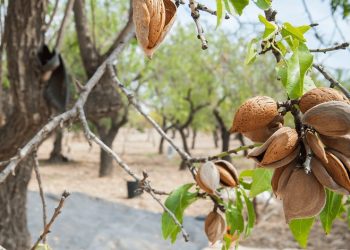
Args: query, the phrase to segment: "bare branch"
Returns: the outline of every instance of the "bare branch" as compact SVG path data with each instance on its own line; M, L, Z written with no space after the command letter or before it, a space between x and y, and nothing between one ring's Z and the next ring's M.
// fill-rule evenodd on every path
M310 22L310 23L314 24L315 23L312 17L310 10L309 10L305 0L302 0L303 5L306 12L309 20ZM322 38L322 37L315 28L314 30L313 28L315 36L320 42L320 43L324 45L325 43ZM312 27L316 26L314 25L312 26L310 27Z
M197 10L203 11L215 16L217 15L217 11L211 9L204 5L205 4L198 3L197 8ZM225 19L230 19L230 17L226 12L225 15Z
M261 145L262 144L253 144L251 145L243 146L237 147L237 148L222 152L219 154L212 156L207 157L203 157L191 158L190 161L192 163L203 163L207 161L211 161L219 159L232 154L237 154L238 152L250 149L252 149Z
M336 87L340 89L343 94L349 99L350 99L350 94L349 90L346 89L342 84L332 77L329 73L324 70L323 66L317 64L313 64L313 67L317 69L325 78L327 80L330 82L330 87L332 88Z
M42 204L43 216L43 231L45 231L45 228L47 224L47 218L46 207L46 203L44 194L42 184L41 178L39 170L39 164L36 152L34 152L32 158L33 156L34 165L34 169L35 173L39 188L39 192ZM43 238L43 242L46 243L46 235L44 235Z
M66 7L65 11L64 16L61 23L60 29L59 29L56 41L55 48L57 50L59 50L63 40L63 36L66 25L70 15L71 11L73 7L74 3L75 0L69 0L66 6Z
M135 98L134 94L129 91L119 80L115 74L115 72L111 63L108 67L112 76L113 76L113 80L117 86L121 89L122 93L127 97L131 105L133 105L136 109L147 121L151 123L151 124L162 137L176 150L181 157L182 159L187 161L191 159L191 157L184 151L178 147L175 143L161 128L142 108Z
M349 43L345 42L346 43L339 44L335 46L327 48L321 49L310 49L310 52L320 52L325 53L331 51L346 49L348 46L349 48Z
M190 4L189 4L191 11L191 15L195 23L197 30L197 38L201 40L203 50L206 50L208 47L207 41L204 35L204 30L199 20L200 16L198 9L198 3L194 0L190 0Z
M44 28L44 33L48 30L51 25L52 21L53 21L54 17L55 16L58 9L58 6L59 0L56 0L55 3L53 10L53 11L48 22L48 24L47 22Z
M52 225L55 221L58 216L61 212L61 210L64 204L65 200L65 199L71 194L65 191L64 191L61 196L61 198L58 205L55 209L54 213L49 222L44 229L44 230L40 236L32 247L31 250L35 250L36 246L43 240L48 233L50 233L50 229Z

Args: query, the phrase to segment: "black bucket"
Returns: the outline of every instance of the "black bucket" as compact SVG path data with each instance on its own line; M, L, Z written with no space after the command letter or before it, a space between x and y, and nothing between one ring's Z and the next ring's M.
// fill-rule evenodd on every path
M139 190L138 191L139 185L138 181L127 181L127 185L128 197L129 199L139 196L141 194Z

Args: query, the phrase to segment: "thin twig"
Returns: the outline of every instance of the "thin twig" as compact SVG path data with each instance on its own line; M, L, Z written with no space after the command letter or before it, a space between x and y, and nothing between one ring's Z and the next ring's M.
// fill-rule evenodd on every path
M55 3L52 13L48 22L48 24L47 22L44 28L44 33L48 30L51 25L52 22L55 16L58 9L58 6L59 0L56 0Z
M39 164L36 152L33 153L34 169L35 173L39 188L39 192L42 204L43 216L43 227L44 231L47 224L47 219L46 204L45 197L43 189L42 182L39 170ZM46 243L46 235L44 235L43 240L44 243Z
M329 73L324 70L323 66L317 64L313 64L313 67L317 69L325 78L326 79L330 82L330 87L332 88L336 87L340 89L343 94L349 99L350 99L350 94L349 90L348 90L338 81L333 78Z
M306 12L309 20L310 22L310 23L314 24L315 23L312 17L311 12L310 12L305 0L302 0L303 5ZM312 29L314 30L315 37L319 40L322 45L324 45L325 44L323 40L321 34L320 36L316 28ZM311 26L311 25L309 26L313 27L316 25Z
M63 40L63 36L66 25L70 15L71 11L73 7L74 3L75 0L69 0L66 6L66 7L65 11L64 16L61 23L60 29L59 29L56 41L55 48L57 50L59 50Z
M112 78L116 85L120 88L123 93L128 99L131 105L133 105L136 109L147 121L151 123L151 124L162 137L175 149L183 160L189 161L192 158L185 151L178 147L175 143L161 128L143 109L136 99L135 98L134 94L127 89L120 81L117 77L114 70L112 65L111 64L107 66L112 76Z
M190 0L190 2L189 6L191 10L191 15L195 23L197 31L197 38L201 40L203 50L206 50L208 47L207 41L204 35L204 30L199 20L200 16L198 9L198 3L194 0Z
M66 198L71 194L65 191L64 191L61 196L61 198L58 205L55 209L54 213L49 222L44 229L44 230L40 236L32 247L31 250L35 250L35 249L40 242L41 241L42 241L47 234L50 233L50 229L52 225L53 224L60 213L66 199Z
M222 152L219 154L212 156L207 157L203 157L191 158L190 162L193 163L203 163L207 161L211 161L219 159L232 154L237 154L238 152L250 149L252 149L261 145L262 144L251 144L253 145L241 146L237 147L237 148Z
M204 5L205 4L198 3L197 6L197 10L203 11L215 16L217 15L217 11L211 9ZM230 19L230 17L226 12L225 15L225 19Z
M320 49L310 49L310 52L320 52L325 53L330 51L341 50L346 49L349 45L350 44L346 42L341 44L340 44L332 47Z

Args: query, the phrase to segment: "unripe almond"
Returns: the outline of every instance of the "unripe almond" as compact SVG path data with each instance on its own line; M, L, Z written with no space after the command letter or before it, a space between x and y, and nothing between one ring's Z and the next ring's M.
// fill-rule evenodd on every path
M266 126L273 121L276 116L278 116L278 108L277 104L271 97L263 96L256 96L245 101L239 108L236 113L234 117L232 128L229 130L233 133L235 132L239 132L243 133L246 132L253 131Z
M223 160L217 160L219 161L215 161L214 163L218 169L220 174L220 181L222 185L230 187L236 187L238 184L239 183L238 178L238 174L236 169L230 162Z
M217 188L219 187L220 183L220 176L219 172L217 168L213 162L207 161L209 162L204 163L198 170L196 177L197 184L206 192L210 194L214 194Z
M222 239L226 231L226 223L224 219L218 212L214 211L209 213L205 221L205 232L209 241L212 243L214 243L219 240Z
M305 93L301 98L299 102L299 106L302 113L304 113L311 108L319 104L330 101L341 101L349 104L349 100L340 92L332 88L322 87L318 87L320 88L315 88Z

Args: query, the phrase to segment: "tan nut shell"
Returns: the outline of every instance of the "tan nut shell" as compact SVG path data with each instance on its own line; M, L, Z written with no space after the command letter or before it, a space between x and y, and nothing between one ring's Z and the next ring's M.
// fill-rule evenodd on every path
M264 144L259 147L254 149L248 154L248 158L252 158L262 167L269 167L273 168L280 167L286 165L296 158L299 152L298 150L298 136L297 132L293 129L288 127L282 127L273 134Z
M328 136L320 135L320 138L327 148L336 150L344 155L348 157L350 157L350 135L348 135L333 137Z
M322 87L318 88L315 88L305 93L301 98L299 102L299 106L302 113L304 113L311 108L319 104L330 101L341 101L349 104L349 100L340 92L332 88Z
M302 118L302 123L306 124L313 127L319 133L323 135L330 136L342 136L350 133L350 105L343 102L337 101L332 101L324 103L315 106L307 111Z
M337 184L338 184L345 189L350 192L350 179L347 171L345 167L341 161L333 154L327 151L326 150L326 155L328 159L328 163L327 164L323 164L329 174Z
M303 168L294 169L290 176L284 192L283 201L283 205L285 216L285 218L288 224L292 219L312 217L319 214L322 210L325 205L326 200L326 196L324 188L318 181L312 173L306 174Z
M271 184L273 192L278 198L282 199L283 197L285 187L287 184L290 176L292 172L296 166L296 161L294 161L290 163L289 164L279 168L274 169L274 173L271 180Z
M245 101L238 109L234 117L232 128L229 130L233 133L236 132L240 132L242 133L256 130L263 127L267 126L278 114L278 109L277 104L271 97L263 96L256 96Z
M306 134L306 140L312 151L321 161L327 163L328 161L325 151L324 146L320 139L318 138L316 134L311 132L312 131L307 131Z
M220 182L225 186L232 187L236 187L239 183L238 177L238 173L236 169L230 162L223 160L218 160L214 162L214 163L218 169L220 174Z
M226 231L226 223L224 219L218 212L214 211L209 213L205 221L205 232L209 241L212 243L214 243L217 241L222 239Z
M311 169L313 173L319 182L324 186L334 191L348 196L349 192L334 181L333 179L329 174L324 166L321 162L322 161L318 160L316 157L312 157L310 165L311 165Z
M206 192L210 194L214 194L220 183L220 176L219 172L217 168L214 164L214 163L209 161L205 163L198 169L198 172L196 176L196 181L200 188L201 188Z
M136 36L139 43L148 57L151 58L154 52L159 45L163 40L165 36L171 27L175 19L176 9L176 5L170 0L133 0L133 19L135 26Z
M273 121L268 124L267 126L256 129L256 130L244 132L242 134L249 139L254 142L259 142L263 143L264 142L274 133L283 126L283 117L281 116L276 116Z

